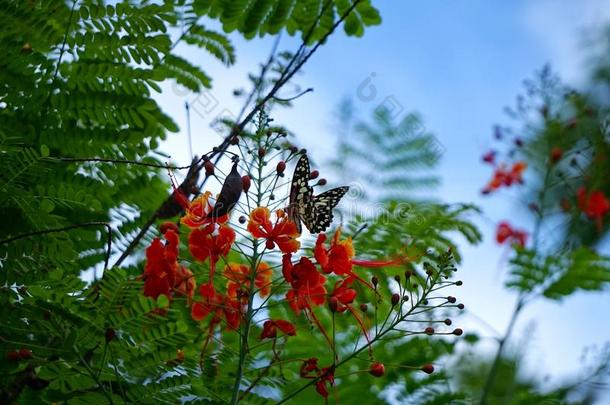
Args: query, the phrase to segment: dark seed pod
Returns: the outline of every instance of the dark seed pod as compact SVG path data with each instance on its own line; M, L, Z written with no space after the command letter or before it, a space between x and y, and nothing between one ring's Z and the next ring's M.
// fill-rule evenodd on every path
M382 377L385 373L385 368L384 364L379 362L376 362L370 365L369 372L370 374L376 377Z
M209 160L207 160L204 164L205 173L206 177L213 175L214 175L214 163Z
M434 372L434 368L432 364L426 364L420 368L421 370L422 371L428 374L432 374Z
M105 332L105 338L106 342L110 342L111 341L116 337L116 333L114 329L110 328L107 328Z
M251 185L251 181L249 176L247 175L243 176L242 175L242 179L243 191L247 193Z

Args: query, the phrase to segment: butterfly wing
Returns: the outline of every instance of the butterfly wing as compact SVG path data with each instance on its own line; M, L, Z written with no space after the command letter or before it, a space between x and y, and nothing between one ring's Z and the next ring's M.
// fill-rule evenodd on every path
M301 233L302 229L301 224L301 220L311 211L310 206L312 201L313 191L312 187L309 186L310 168L309 161L307 155L303 154L299 159L295 168L292 179L290 192L289 205L287 211L289 218L296 224L298 232Z
M319 195L313 197L306 208L306 213L301 218L306 226L312 234L322 232L332 223L333 215L332 211L349 189L347 185L329 190Z

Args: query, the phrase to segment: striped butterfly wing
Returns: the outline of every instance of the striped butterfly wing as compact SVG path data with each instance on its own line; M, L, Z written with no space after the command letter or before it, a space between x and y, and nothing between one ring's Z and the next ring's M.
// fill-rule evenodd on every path
M298 161L292 179L289 200L289 205L287 211L289 218L296 224L297 230L300 234L302 231L301 220L306 217L311 210L310 208L313 198L313 188L309 186L310 171L310 167L307 155L303 154Z
M319 195L314 196L306 208L306 214L301 216L302 221L312 234L313 234L325 231L332 222L333 218L332 210L336 207L340 200L347 192L349 189L348 185L329 190Z

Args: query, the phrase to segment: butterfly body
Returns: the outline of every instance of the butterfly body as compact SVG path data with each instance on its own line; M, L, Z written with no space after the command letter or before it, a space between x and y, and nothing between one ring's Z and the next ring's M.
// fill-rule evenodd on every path
M310 167L307 155L303 154L298 161L292 178L289 205L287 211L289 218L296 224L298 232L301 233L302 229L301 223L303 223L312 234L322 232L332 223L333 215L332 210L349 189L347 186L335 188L318 195L313 195L313 187L309 186L310 174Z

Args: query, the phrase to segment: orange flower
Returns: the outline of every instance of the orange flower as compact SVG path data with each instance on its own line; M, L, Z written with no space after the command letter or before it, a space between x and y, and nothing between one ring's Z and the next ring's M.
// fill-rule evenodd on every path
M333 273L340 276L346 276L350 279L357 279L368 286L372 288L368 283L353 272L353 265L372 268L383 267L399 264L403 260L393 260L373 261L354 259L355 252L351 237L341 240L341 229L339 226L331 240L328 248L324 247L327 239L327 235L323 233L319 234L314 249L314 256L317 262L325 273Z
M527 163L523 161L517 161L512 166L510 170L506 169L505 166L501 165L497 167L492 178L483 190L483 194L487 194L504 186L508 187L515 183L523 183L523 173L527 167Z
M209 257L210 261L210 283L213 279L213 276L215 271L215 267L220 257L224 257L228 254L233 243L236 237L235 231L226 224L222 225L215 223L208 223L205 227L193 229L189 236L189 249L193 257L201 261L206 261Z
M190 228L198 228L212 222L212 218L207 218L213 208L213 204L210 202L211 192L206 191L189 203L185 210L186 211L185 215L180 219L182 223ZM215 221L224 225L228 220L228 214L220 217Z
M250 278L251 272L250 267L244 264L233 263L229 263L224 270L225 277L229 280L227 284L227 295L233 297L237 297L237 290L240 289L248 291L250 290ZM267 297L271 291L271 284L272 270L267 263L261 262L257 268L254 284L259 291L259 296L262 298Z
M283 253L294 253L300 248L300 242L295 239L299 236L296 225L288 217L283 210L277 210L275 223L271 222L269 209L265 207L257 207L251 213L247 228L250 233L256 238L264 238L267 240L266 245L268 249L274 249L276 244Z

